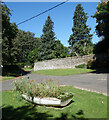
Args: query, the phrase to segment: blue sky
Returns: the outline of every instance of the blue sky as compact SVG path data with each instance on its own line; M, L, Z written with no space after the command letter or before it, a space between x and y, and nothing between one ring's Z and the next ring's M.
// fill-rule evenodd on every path
M81 3L83 8L86 13L88 13L89 19L88 17L87 26L88 24L90 28L91 26L91 34L92 32L92 35L95 30L96 23L96 19L92 18L91 15L95 15L94 14L96 11L96 9L98 2L70 2L66 3L40 16L22 24L18 26L19 29L32 32L35 33L35 37L40 37L42 33L43 26L48 15L50 15L54 24L54 31L56 35L57 39L59 39L64 46L69 46L68 41L69 38L72 33L73 21L73 16L75 9L76 5L79 3ZM7 6L14 11L11 11L12 15L11 18L11 22L13 22L18 23L23 21L44 11L60 3L56 2L6 2ZM100 39L98 38L96 34L94 34L93 37L92 41L93 43L97 43Z

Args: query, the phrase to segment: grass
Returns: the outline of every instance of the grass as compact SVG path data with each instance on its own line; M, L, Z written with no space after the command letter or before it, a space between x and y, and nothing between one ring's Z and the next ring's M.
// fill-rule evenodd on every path
M10 77L6 76L2 76L4 77L0 76L1 80L0 78L0 81L10 80L16 78L13 76L8 76Z
M82 90L74 88L71 86L67 86L63 88L68 90L74 93L76 93L75 94L72 100L74 101L68 106L63 108L57 108L42 106L37 106L39 105L34 106L34 105L23 100L18 100L18 98L15 98L19 95L15 92L14 94L9 92L10 91L3 91L2 94L2 114L3 120L40 120L50 120L54 119L59 120L69 120L67 119L75 120L84 118L86 120L85 118L107 118L107 97L103 95L95 93ZM103 100L103 104L102 102Z
M33 68L21 68L25 71L33 71Z
M78 74L91 72L95 71L91 69L80 68L76 68L74 69L59 69L45 70L40 70L32 72L33 73L39 74L48 75L61 76L65 76L74 74Z

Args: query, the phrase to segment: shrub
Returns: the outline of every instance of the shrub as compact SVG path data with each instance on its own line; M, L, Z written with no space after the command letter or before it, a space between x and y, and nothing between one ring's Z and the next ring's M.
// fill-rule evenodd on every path
M95 59L92 59L88 61L87 64L87 68L90 69L95 69L108 68L108 61L106 60L102 60L102 61L98 59L94 60Z
M81 64L77 66L74 67L77 68L86 68L86 64Z
M92 69L96 68L96 60L92 59L87 62L87 67L88 69Z

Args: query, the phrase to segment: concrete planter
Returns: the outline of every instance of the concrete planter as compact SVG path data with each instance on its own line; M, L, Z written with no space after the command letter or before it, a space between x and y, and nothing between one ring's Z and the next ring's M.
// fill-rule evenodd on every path
M72 93L70 96L63 98L65 99L60 99L48 97L43 98L37 97L31 98L33 97L29 97L23 94L22 97L28 101L32 102L36 104L42 105L53 106L65 106L69 103L71 102L73 95Z

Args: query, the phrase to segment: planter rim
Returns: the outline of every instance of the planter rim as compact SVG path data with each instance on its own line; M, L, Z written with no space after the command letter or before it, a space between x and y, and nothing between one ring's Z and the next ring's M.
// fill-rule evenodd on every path
M52 97L42 97L44 98L38 97L33 97L33 98L24 94L22 94L22 97L28 101L32 102L36 104L42 105L53 106L66 106L70 101L71 103L72 98L74 95L73 94L69 96L64 99L60 99Z

